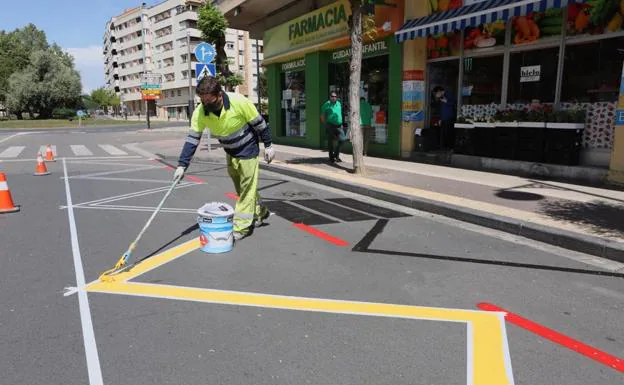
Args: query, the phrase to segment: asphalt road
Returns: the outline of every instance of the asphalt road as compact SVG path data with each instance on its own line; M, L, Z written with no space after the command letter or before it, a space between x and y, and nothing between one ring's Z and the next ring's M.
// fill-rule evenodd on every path
M261 172L261 194L274 213L269 222L225 254L208 254L197 249L196 209L208 201L236 202L233 188L222 163L194 163L189 177L179 185L132 256L137 264L122 283L98 284L98 274L112 266L139 231L169 186L172 172L168 166L152 159L140 146L141 141L168 137L164 134L83 131L0 137L0 172L6 172L12 195L21 212L0 215L1 274L0 279L0 369L3 384L320 384L493 384L613 385L623 383L622 363L614 359L624 356L624 276L600 270L600 260L509 235L268 172ZM499 322L499 314L480 310L482 303L492 304L559 333L552 342L525 322ZM35 151L48 142L56 146L57 162L46 164L52 175L33 176ZM563 336L577 340L592 358L573 350Z

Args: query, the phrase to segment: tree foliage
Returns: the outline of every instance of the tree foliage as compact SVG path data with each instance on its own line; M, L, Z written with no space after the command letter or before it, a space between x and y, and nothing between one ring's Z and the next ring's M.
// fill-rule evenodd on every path
M239 75L232 72L229 67L229 60L225 51L226 39L226 31L228 27L228 22L218 7L212 5L212 2L208 2L199 9L198 28L202 33L202 39L214 45L217 53L215 60L215 64L217 68L218 76L222 84L228 90L232 90L237 86L243 83L244 79Z
M9 110L20 118L22 112L38 113L43 118L50 116L54 108L59 107L71 108L79 103L80 93L80 76L74 69L74 61L73 57L56 44L48 44L45 32L40 30L34 24L29 24L24 27L10 32L0 31L0 103L5 104Z
M21 71L13 73L8 79L8 91L6 97L6 105L10 111L19 112L27 111L32 115L38 113L40 118L50 118L53 110L58 107L72 108L78 105L80 97L81 85L80 76L73 68L66 65L66 58L61 56L51 48L44 50L34 51L30 57L30 62L26 68Z
M118 96L114 91L102 87L94 90L90 93L90 98L98 107L103 108L109 106L117 106L120 104L120 100Z

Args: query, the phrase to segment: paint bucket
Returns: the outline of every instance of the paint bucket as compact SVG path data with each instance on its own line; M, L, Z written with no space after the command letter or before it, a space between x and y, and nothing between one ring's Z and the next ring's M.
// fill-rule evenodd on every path
M207 253L215 254L228 252L232 250L233 246L233 226L234 208L227 203L217 202L213 202L204 205L196 211L199 215L197 219L199 225L201 250Z

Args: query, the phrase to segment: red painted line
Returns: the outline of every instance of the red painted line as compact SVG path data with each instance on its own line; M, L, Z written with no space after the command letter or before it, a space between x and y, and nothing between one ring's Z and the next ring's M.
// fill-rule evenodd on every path
M239 200L240 198L239 196L233 193L225 193L226 196L231 199L235 200Z
M190 176L186 176L186 180L187 179L194 182L199 183L205 183L203 179L200 178L195 176L189 175Z
M314 228L300 223L294 223L293 226L301 230L320 238L328 242L338 246L349 246L348 242L330 235Z
M495 305L487 303L480 303L476 306L482 310L488 311L505 312L505 319L509 322L513 324L567 348L620 372L624 372L624 359L611 355L546 327L524 318L516 314L510 312Z

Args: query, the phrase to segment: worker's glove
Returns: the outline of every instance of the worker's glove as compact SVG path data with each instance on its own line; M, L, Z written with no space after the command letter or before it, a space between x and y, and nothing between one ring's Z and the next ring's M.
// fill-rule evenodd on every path
M272 146L272 145L267 146L269 147L265 147L264 152L264 158L266 162L270 164L274 158L275 156L275 150Z
M184 176L185 172L185 168L181 166L177 167L174 173L174 178L172 179L176 180L178 179L181 180Z

